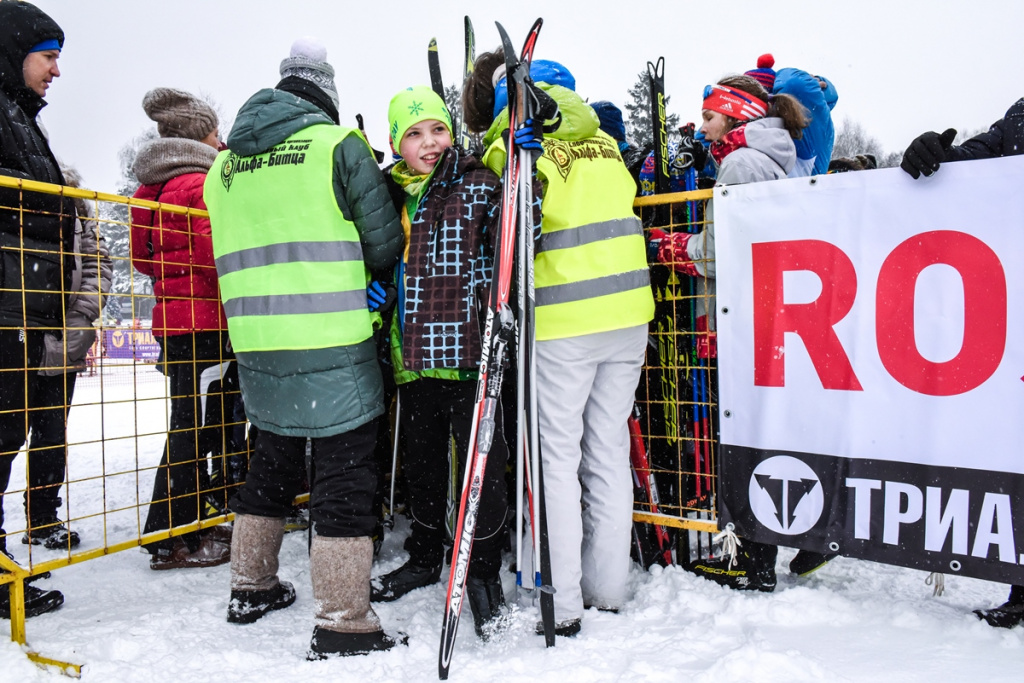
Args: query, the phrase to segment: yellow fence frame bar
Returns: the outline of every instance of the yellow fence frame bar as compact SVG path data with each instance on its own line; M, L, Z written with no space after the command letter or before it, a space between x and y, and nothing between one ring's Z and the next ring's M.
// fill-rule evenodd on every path
M31 569L25 569L0 553L0 590L9 583L11 602L11 640L22 645L27 645L25 622L24 593L25 581L36 575L175 536L222 524L234 520L234 513L228 513L169 530L152 533L139 538L72 554L66 557L34 564ZM0 187L86 200L146 208L176 214L208 218L209 214L205 210L155 202L113 194L0 175ZM693 519L662 514L655 514L633 510L632 521L714 534L719 531L717 521ZM650 207L713 199L713 190L708 189L637 197L633 204L634 208ZM47 658L34 651L27 651L28 658L41 666L59 668L65 675L80 678L82 665ZM295 505L308 502L310 494L302 494L295 499Z

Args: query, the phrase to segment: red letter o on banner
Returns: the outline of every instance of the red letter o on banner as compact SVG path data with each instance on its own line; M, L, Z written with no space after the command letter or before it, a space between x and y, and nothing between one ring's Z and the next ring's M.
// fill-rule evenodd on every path
M935 231L920 234L899 244L882 264L877 284L876 315L876 340L881 361L891 376L907 388L926 395L947 396L965 393L978 387L996 371L1005 350L1007 322L1007 294L1005 274L999 258L989 246L974 236L954 231ZM914 325L915 287L918 276L927 266L945 264L957 270L963 280L964 296L964 339L958 356L946 362L936 364L922 357L916 346Z

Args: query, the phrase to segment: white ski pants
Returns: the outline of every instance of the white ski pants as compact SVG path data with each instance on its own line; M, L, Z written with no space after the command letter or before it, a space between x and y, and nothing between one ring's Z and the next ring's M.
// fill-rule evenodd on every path
M647 344L647 324L620 330L536 343L537 395L546 510L553 583L556 623L583 616L584 605L619 609L627 598L632 510L633 505L627 420L632 408Z

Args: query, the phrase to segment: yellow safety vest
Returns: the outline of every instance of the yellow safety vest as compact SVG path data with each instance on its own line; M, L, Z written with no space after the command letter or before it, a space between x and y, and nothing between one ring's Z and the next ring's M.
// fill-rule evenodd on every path
M204 185L204 198L210 214L215 260L232 346L235 351L304 350L354 345L367 339L373 334L365 293L368 278L356 225L344 217L336 201L333 184L333 155L335 147L355 130L319 123L303 129L262 154L240 157L229 151L219 153Z
M544 155L536 161L538 172L546 179L541 236L536 246L535 268L536 336L537 340L551 340L627 328L645 324L653 319L654 309L642 227L632 208L636 186L623 163L616 142L601 131L593 137L575 141L544 138Z

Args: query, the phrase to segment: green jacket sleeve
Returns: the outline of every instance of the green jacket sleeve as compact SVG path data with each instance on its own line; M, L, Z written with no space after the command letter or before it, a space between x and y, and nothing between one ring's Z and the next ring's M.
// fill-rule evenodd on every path
M344 216L354 222L359 233L366 267L371 271L384 271L393 267L399 257L403 242L403 233L400 220L389 195L382 173L374 161L370 148L360 136L349 135L334 150L334 189L337 202Z

